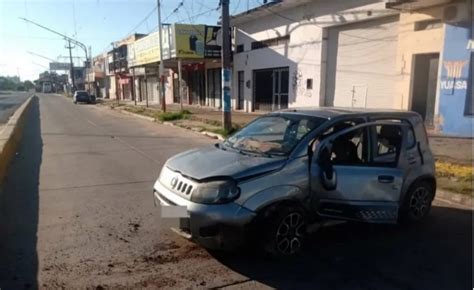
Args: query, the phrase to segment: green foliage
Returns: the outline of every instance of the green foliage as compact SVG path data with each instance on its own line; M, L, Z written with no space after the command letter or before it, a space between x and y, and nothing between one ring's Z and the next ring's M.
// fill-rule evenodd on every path
M176 120L187 119L189 116L188 112L184 111L180 112L166 112L158 114L158 119L161 121L172 121Z
M16 77L5 77L1 76L0 79L0 90L21 91L29 90L33 88L34 88L34 84L30 81L28 80L24 82L18 81L20 80Z
M34 88L35 87L34 83L28 80L27 80L25 81L24 82L24 86L26 90L29 90Z
M239 126L235 126L235 124L230 130L226 130L223 128L216 129L214 130L210 130L213 132L221 135L225 138L226 138L236 132L240 129Z

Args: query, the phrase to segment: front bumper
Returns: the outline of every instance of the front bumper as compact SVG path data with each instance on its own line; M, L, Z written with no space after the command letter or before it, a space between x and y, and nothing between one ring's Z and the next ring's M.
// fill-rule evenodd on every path
M212 205L201 204L192 202L174 193L157 181L154 186L154 198L155 206L159 206L163 207L170 206L186 206L187 217L181 217L179 229L174 229L174 231L184 237L192 240L209 249L233 249L238 247L246 241L249 227L257 214L235 203Z

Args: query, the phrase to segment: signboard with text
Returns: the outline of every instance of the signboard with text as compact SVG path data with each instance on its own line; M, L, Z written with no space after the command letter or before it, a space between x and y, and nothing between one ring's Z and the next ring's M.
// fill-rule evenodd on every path
M66 63L52 62L53 63L49 63L49 69L52 70L61 70L65 71L70 70L70 63Z
M205 40L205 25L176 24L175 24L173 25L175 52L175 58L204 58Z

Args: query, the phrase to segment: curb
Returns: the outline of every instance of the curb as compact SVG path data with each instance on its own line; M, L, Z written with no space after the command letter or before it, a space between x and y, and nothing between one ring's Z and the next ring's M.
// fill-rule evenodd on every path
M8 167L11 161L15 155L18 146L21 140L25 119L26 112L29 108L32 100L35 95L32 95L20 106L10 118L6 125L0 132L0 185L6 175Z
M453 203L460 205L472 207L473 203L473 199L470 195L460 194L456 193L437 189L435 199L437 199L441 201Z
M125 111L127 110L119 109L113 109L109 107L110 110L117 111L123 114L131 116L145 120L153 122L157 122L155 120L155 118L141 115L136 113Z

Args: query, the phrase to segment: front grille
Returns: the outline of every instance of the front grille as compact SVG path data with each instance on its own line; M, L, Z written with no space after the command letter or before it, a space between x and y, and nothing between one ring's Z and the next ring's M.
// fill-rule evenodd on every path
M189 200L192 193L199 184L182 175L178 172L171 170L165 166L161 171L159 180L164 186L173 192Z
M171 184L171 188L176 191L183 194L187 195L191 194L191 193L193 189L193 185L183 180L179 179L178 180L172 181ZM177 178L176 176L175 178Z

